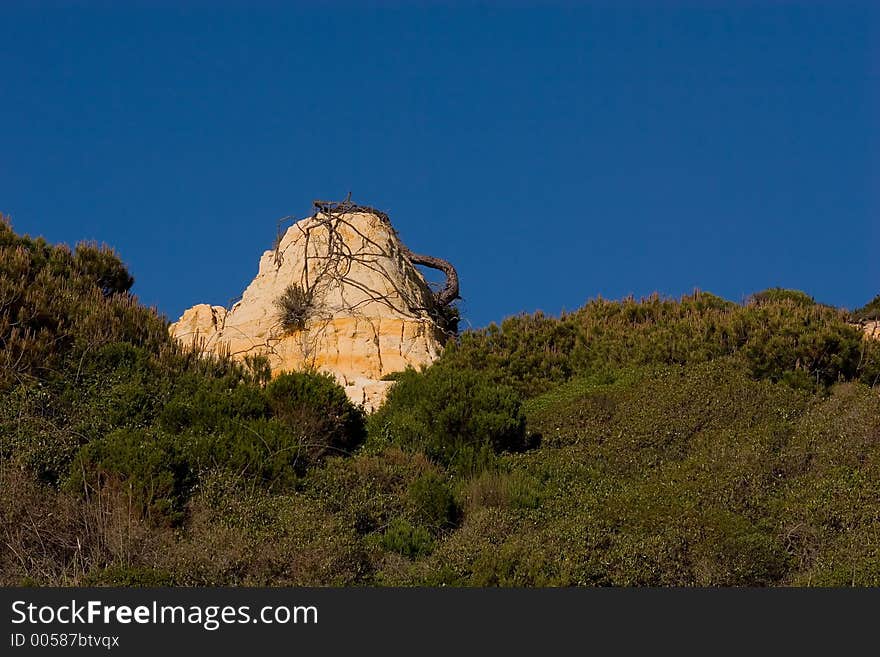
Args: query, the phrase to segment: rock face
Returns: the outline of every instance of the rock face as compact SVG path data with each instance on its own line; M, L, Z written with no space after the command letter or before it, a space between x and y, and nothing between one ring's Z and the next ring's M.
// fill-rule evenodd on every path
M240 359L252 354L268 357L273 373L310 368L333 373L351 399L371 411L381 404L390 383L380 379L387 374L430 363L438 357L447 334L436 322L437 303L422 274L415 268L386 215L356 206L346 206L340 211L326 209L292 225L280 239L275 248L262 254L258 274L231 309L201 304L189 308L169 330L179 341ZM294 285L294 298L299 299L293 321L282 322L283 313L276 302Z

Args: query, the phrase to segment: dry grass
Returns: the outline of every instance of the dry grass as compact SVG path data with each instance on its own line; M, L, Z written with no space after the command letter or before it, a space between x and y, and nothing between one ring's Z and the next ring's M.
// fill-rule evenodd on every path
M111 566L125 569L147 567L155 563L159 554L170 545L171 532L168 528L150 526L132 511L132 493L117 482L107 484L98 489L89 487L82 496L56 491L35 482L25 473L10 464L0 468L0 538L3 548L0 558L0 585L15 585L29 582L47 586L75 585L84 583L90 575Z

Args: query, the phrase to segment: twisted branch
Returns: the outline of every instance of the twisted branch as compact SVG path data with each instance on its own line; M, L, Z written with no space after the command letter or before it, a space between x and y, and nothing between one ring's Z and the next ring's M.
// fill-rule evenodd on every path
M434 294L436 304L441 307L447 306L459 298L459 279L456 269L449 261L433 256L414 253L401 242L401 251L413 265L420 265L444 272L446 280L443 288ZM350 196L344 201L339 202L316 200L312 203L316 211L328 215L360 212L373 214L386 224L392 226L387 214L372 207L358 205L352 202Z

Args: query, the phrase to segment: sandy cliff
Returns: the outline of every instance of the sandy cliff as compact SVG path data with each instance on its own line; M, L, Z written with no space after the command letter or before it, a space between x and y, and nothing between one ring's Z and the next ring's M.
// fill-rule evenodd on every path
M171 328L172 336L185 343L202 343L206 349L241 359L250 354L267 356L274 373L311 367L334 374L352 400L371 410L381 403L390 383L379 380L386 374L429 363L437 358L447 335L435 321L437 301L385 215L355 206L332 206L290 226L273 249L262 254L257 275L231 309L201 304L189 308ZM306 300L302 322L294 327L283 325L277 301L291 285L296 286Z

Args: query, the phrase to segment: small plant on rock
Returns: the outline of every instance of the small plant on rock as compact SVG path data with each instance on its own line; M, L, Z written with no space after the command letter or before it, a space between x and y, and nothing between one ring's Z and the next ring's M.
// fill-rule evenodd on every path
M294 283L287 286L283 294L274 302L278 312L282 328L288 333L303 330L312 312L312 296L310 292L305 290L299 285Z

